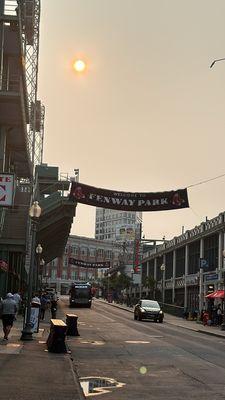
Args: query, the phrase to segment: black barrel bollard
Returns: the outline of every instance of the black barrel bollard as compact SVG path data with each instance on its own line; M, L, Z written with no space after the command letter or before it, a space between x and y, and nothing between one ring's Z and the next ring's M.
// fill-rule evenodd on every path
M77 324L78 316L74 314L66 314L67 333L68 336L80 336L78 332Z
M67 332L67 326L62 320L56 319L51 319L50 333L49 334L47 341L47 347L49 352L58 353L66 353L67 351L65 340Z

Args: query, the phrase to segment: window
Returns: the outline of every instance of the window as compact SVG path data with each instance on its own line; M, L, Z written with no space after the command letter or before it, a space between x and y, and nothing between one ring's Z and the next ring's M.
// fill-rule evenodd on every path
M104 256L104 249L98 249L97 254L98 257L103 258Z
M167 253L166 255L165 266L166 264L165 275L165 279L169 279L173 277L173 252L169 252L171 253Z
M178 277L182 277L185 273L185 247L181 247L183 248L178 248L176 252L176 267L175 276Z
M54 268L51 272L51 277L52 279L56 279L57 272Z
M71 273L71 278L72 280L76 280L77 278L77 272L74 270L72 270Z
M218 234L217 234L206 237L204 240L204 259L208 261L208 266L209 264L208 271L212 271L216 269L218 266L218 244L219 238Z
M94 248L90 248L90 255L91 257L95 257L96 253L96 252Z
M157 275L156 277L157 281L161 280L163 276L162 272L160 268L163 263L163 257L161 256L162 257L158 257L157 260L157 272L156 270Z
M194 274L198 272L199 271L199 267L200 249L200 240L194 242L189 245L189 249L188 274Z
M67 271L65 270L63 270L62 275L62 279L67 279Z

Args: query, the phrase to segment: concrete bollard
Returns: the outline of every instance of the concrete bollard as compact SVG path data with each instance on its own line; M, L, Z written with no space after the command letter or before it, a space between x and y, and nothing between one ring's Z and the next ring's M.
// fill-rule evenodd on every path
M66 318L67 332L67 336L80 336L78 332L77 324L78 320L78 316L74 314L66 314Z

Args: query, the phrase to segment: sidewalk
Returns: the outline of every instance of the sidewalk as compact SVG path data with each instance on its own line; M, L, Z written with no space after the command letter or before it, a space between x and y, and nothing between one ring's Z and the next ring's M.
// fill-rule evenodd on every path
M206 334L211 335L225 339L225 331L222 331L220 327L218 326L205 326L201 323L196 321L188 321L188 320L165 313L164 318L164 323L171 324L169 325L174 325L181 328L192 330L197 332ZM98 301L103 302L108 305L111 306L118 308L123 309L131 313L133 313L133 307L128 307L125 305L121 305L114 303L108 303L108 302L104 300L98 299Z
M41 322L40 325L39 333L33 335L34 341L23 342L20 340L23 321L21 316L19 316L13 327L9 336L9 340L7 344L0 339L0 400L68 400L81 400L85 399L82 390L80 386L78 377L74 369L70 354L62 354L48 353L46 345L46 340L48 336L50 324L50 316L47 311L47 321ZM63 317L58 311L58 318ZM0 336L2 338L2 330Z

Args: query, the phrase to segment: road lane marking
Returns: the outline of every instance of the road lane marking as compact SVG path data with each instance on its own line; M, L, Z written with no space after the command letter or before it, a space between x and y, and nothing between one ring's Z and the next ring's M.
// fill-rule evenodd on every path
M125 341L125 343L132 344L148 344L151 342L147 341Z

